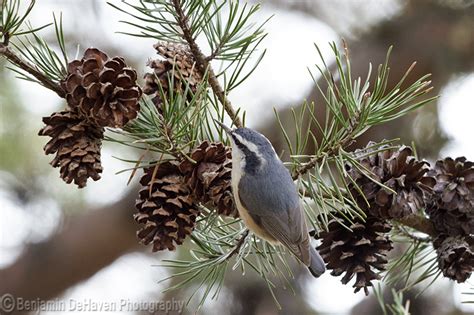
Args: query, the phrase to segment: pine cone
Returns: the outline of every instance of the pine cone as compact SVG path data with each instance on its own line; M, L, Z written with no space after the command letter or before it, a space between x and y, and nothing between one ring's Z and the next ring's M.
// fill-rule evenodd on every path
M431 188L435 183L434 178L427 176L429 163L422 161L418 161L415 157L411 156L412 152L411 148L404 146L400 147L396 152L388 148L384 150L387 146L383 146L379 148L373 148L374 143L369 143L367 149L359 150L355 152L362 166L372 172L371 176L372 180L359 170L347 164L347 169L349 174L363 193L370 205L369 212L373 215L382 218L400 218L417 212L425 206L425 197L431 193ZM364 199L360 194L358 190L351 181L349 185L350 192L362 208L366 205ZM374 180L393 190L396 194L389 190L378 185ZM376 150L380 152L374 154Z
M205 141L190 153L190 158L197 163L193 163L187 159L180 163L180 170L186 175L186 179L189 186L198 200L204 203L211 202L215 206L218 213L222 215L238 217L238 213L234 205L231 184L231 171L232 167L231 148L225 146L221 143L212 143Z
M119 57L109 58L106 54L95 48L90 48L85 51L84 56L81 60L74 60L68 64L68 77L60 83L67 94L66 98L69 106L73 109L78 109L80 114L99 126L106 127L122 127L130 120L135 118L139 109L139 101L142 91L136 83L137 77L136 71L126 65L123 58Z
M147 245L153 243L153 251L157 251L166 249L170 250L174 250L176 245L182 244L187 235L191 234L194 228L196 218L200 214L191 192L186 184L183 176L175 162L165 162L157 166L157 170L153 167L147 168L139 183L143 186L139 193L139 198L136 202L136 207L139 211L134 217L137 222L145 225L136 233L143 244Z
M85 187L88 178L90 177L94 180L100 179L100 174L102 170L100 159L101 140L103 137L104 129L90 124L75 112L71 111L54 112L50 117L43 117L43 122L47 125L39 131L39 135L44 136L50 136L52 139L43 147L46 154L57 154L50 164L54 167L60 167L61 178L67 183L73 182L80 188Z
M164 42L159 42L153 46L163 59L150 60L147 65L153 69L153 73L149 73L145 74L145 84L143 90L145 94L150 95L156 94L153 100L156 106L160 108L162 102L159 91L158 80L166 95L170 88L169 85L170 80L173 80L173 90L182 92L187 85L193 94L197 91L198 84L202 81L202 77L196 67L193 55L187 45ZM192 97L191 93L188 97Z
M341 217L330 221L328 225L328 231L320 232L319 238L323 241L317 249L326 263L328 269L332 269L331 275L338 276L345 273L341 281L345 285L356 275L356 280L353 286L356 292L363 288L366 295L368 295L368 286L372 286L372 280L377 280L380 278L375 270L383 271L387 262L386 255L393 247L390 238L386 235L391 229L391 225L383 220L369 215L364 223L360 220L351 223ZM351 231L344 227L341 222L350 227Z
M444 276L461 283L465 282L471 275L474 270L474 237L468 236L461 237L459 236L455 237L442 235L437 238L434 242L434 246L437 252L438 258L438 263L439 267L442 271Z
M446 233L452 235L465 235L474 234L474 163L467 161L465 157L459 157L454 160L448 157L447 159L437 161L434 167L430 172L436 179L436 184L433 189L435 193L433 201L427 209L430 218L439 232Z

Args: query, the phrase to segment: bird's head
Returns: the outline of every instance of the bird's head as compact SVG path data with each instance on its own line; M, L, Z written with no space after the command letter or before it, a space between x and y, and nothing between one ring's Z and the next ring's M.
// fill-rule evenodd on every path
M219 121L216 121L225 131L228 135L232 144L232 155L234 161L241 162L240 165L245 168L245 172L250 174L255 173L262 169L266 165L275 161L280 161L270 141L262 134L250 128L241 128L231 129Z

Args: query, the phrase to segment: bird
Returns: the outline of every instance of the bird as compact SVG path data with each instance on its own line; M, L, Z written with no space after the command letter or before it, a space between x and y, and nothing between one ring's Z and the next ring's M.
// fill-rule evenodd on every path
M259 237L274 245L282 244L301 262L308 267L313 277L320 277L326 270L324 261L315 248L311 246L306 222L296 186L288 170L280 159L271 143L264 135L250 128L241 128L231 129L221 122L216 120L229 137L232 147L232 162L231 185L236 207L240 216L247 228Z

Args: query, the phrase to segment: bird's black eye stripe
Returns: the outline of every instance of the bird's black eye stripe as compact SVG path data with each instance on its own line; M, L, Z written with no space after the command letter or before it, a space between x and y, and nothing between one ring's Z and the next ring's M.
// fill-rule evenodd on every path
M242 142L240 142L236 136L232 134L232 137L235 143L241 150L245 152L249 150L248 149Z
M239 148L243 150L246 149L246 146L241 143L237 138L237 137L232 134L232 137L235 143Z
M232 135L232 137L234 142L237 146L243 152L246 161L245 168L246 173L253 174L258 170L261 164L261 162L256 153L251 151L247 146L240 141L238 140L236 136Z

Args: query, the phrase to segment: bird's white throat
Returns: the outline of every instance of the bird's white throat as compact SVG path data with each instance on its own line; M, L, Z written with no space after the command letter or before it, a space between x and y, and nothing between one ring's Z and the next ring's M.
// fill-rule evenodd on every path
M245 157L242 151L234 144L236 143L232 143L232 165L231 178L232 188L234 192L238 191L238 183L239 183L242 176L242 171L245 167Z

